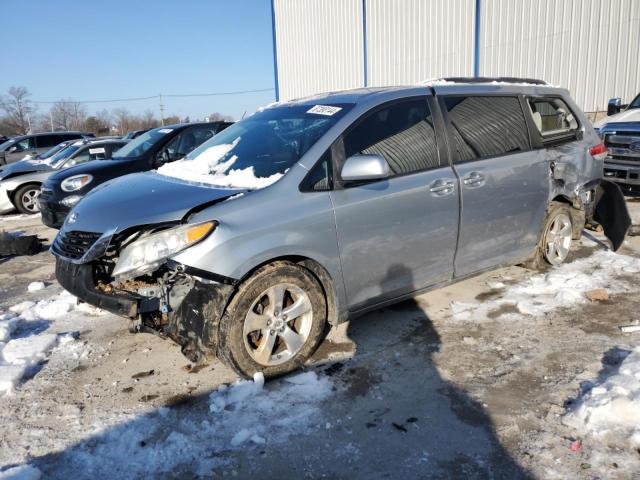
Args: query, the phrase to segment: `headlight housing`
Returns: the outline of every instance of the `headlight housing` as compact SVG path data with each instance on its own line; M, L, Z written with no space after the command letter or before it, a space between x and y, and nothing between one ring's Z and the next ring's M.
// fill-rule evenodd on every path
M82 174L78 175L75 175L67 178L61 182L61 189L66 192L71 192L76 191L82 188L86 185L90 183L93 179L92 175L88 174Z
M184 225L147 235L133 242L123 250L112 274L115 277L135 277L154 270L168 257L196 244L204 239L214 230L217 223L213 221L194 225Z

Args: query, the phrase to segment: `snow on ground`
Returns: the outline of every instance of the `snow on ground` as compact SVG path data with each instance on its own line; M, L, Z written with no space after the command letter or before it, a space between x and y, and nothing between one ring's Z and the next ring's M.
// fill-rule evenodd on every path
M15 467L0 472L0 480L39 480L41 477L41 472L37 468L26 465Z
M235 141L229 144L214 145L203 151L194 158L187 158L163 165L156 171L163 175L190 181L210 184L222 187L256 189L263 188L277 181L283 174L277 173L267 177L256 177L253 166L243 169L233 169L233 164L239 159L235 154L226 160L227 155L237 146L241 139L239 136Z
M240 380L228 386L222 385L208 397L208 411L197 413L163 407L146 415L123 415L118 425L95 429L91 438L64 453L67 472L56 472L62 478L65 473L83 472L84 476L94 478L136 478L155 477L198 465L198 475L206 476L212 469L226 465L225 455L233 451L242 450L251 457L251 449L266 444L285 444L290 436L308 433L325 423L320 422L321 404L332 392L333 385L327 376L320 376L312 370L265 384L263 374L256 374L253 381Z
M571 307L577 304L588 302L585 293L602 287L610 293L629 291L632 287L624 277L638 274L640 270L640 259L600 249L588 257L564 264L549 271L531 276L513 285L506 287L501 283L489 285L494 288L505 288L498 298L481 302L450 302L453 318L464 321L479 321L491 318L493 313L503 310L500 318L510 320L519 319L525 316L540 316L560 308Z
M49 328L51 323L66 316L71 312L76 311L83 313L98 314L99 311L85 304L77 305L77 298L66 291L58 295L37 302L25 301L10 307L8 312L4 313L0 312L0 394L10 392L15 389L22 380L35 372L40 364L46 359L54 347L59 346L63 347L73 340L75 334L67 332L50 333ZM31 287L33 283L29 285L28 291L34 291ZM43 285L43 282L34 282Z
M29 292L33 292L41 290L45 288L45 283L40 281L36 281L38 282L33 282L28 285L27 289Z
M592 439L593 449L591 456L591 460L594 465L611 462L610 453L607 447L616 446L623 448L631 446L635 449L640 448L640 347L635 347L622 362L618 369L597 383L590 386L574 406L563 418L563 424L575 428L578 433ZM625 459L618 459L619 466L623 466Z

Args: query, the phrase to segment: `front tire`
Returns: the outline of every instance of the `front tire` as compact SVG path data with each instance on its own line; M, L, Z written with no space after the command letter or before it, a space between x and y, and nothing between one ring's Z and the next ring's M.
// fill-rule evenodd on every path
M14 203L18 211L24 214L35 214L41 212L37 201L40 194L40 185L34 184L29 184L21 187L17 190L14 196Z
M546 268L550 265L555 267L569 260L573 234L573 220L569 206L563 203L554 201L549 204L538 244L532 257L529 261L525 262L524 266L528 268L539 270Z
M220 322L218 354L222 361L242 376L250 377L257 372L262 372L268 378L286 374L301 367L317 348L324 333L327 314L326 300L321 286L310 271L291 262L279 261L260 268L248 279L242 283L226 310Z

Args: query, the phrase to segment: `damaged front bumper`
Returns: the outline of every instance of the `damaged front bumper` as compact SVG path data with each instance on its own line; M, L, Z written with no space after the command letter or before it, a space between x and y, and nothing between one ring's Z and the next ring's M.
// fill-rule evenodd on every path
M132 324L132 331L143 331L154 332L172 339L181 346L183 354L192 361L199 363L209 361L215 356L217 347L217 334L219 322L235 288L235 282L230 279L220 278L216 281L195 275L193 269L174 262L168 262L169 281L144 282L136 281L118 288L100 281L100 274L93 263L78 264L67 261L58 257L56 261L56 276L60 284L82 301L131 320Z
M606 179L602 179L599 184L596 193L595 208L593 214L593 220L600 224L606 237L610 240L613 250L617 251L622 245L627 234L632 224L631 218L628 211L624 195L619 185Z

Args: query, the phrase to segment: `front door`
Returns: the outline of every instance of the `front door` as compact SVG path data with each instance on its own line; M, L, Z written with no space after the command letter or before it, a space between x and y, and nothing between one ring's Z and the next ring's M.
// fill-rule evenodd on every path
M500 265L524 260L533 250L536 244L547 204L549 192L549 161L544 154L544 150L531 150L529 135L520 101L517 96L447 96L440 99L447 119L450 142L455 150L454 167L460 181L461 195L461 211L460 232L455 262L455 276L459 277Z
M451 279L458 224L458 192L455 175L446 158L439 154L433 118L426 98L416 98L387 105L365 115L355 123L338 144L338 157L347 158L356 154L382 154L393 172L392 178L364 184L352 184L337 182L338 188L331 193L335 214L342 269L350 310L355 311L365 307L404 295L429 285Z

